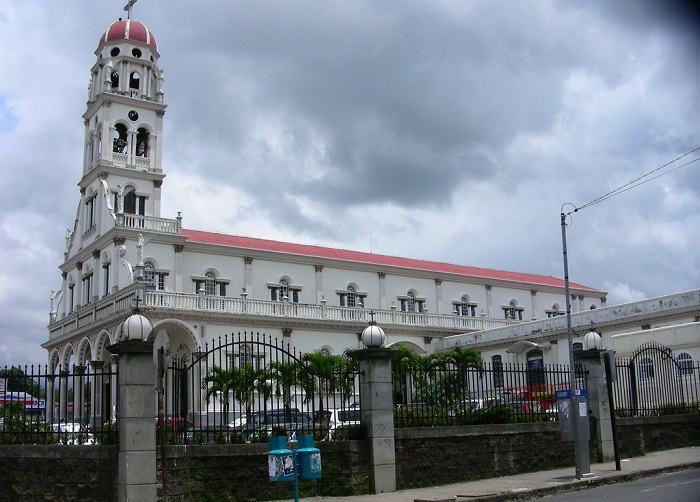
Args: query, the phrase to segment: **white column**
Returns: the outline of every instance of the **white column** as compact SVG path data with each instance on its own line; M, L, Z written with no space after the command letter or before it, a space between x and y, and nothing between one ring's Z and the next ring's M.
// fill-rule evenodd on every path
M531 290L531 294L532 316L532 320L537 319L538 315L537 296L537 291L535 290Z
M161 194L162 180L153 180L154 188L153 213L153 217L160 218L161 214Z
M437 314L442 314L443 312L442 297L442 279L435 279L436 289L436 301L437 303L436 308Z
M386 272L378 272L379 284L379 292L380 296L379 301L379 308L383 310L387 310L386 289Z
M174 245L174 292L183 292L183 279L182 275L183 271L183 245Z
M323 265L315 265L316 293L316 303L320 303L324 296L323 279Z
M491 285L487 285L485 286L486 290L486 295L487 301L486 310L486 314L488 318L493 319L492 293L492 287Z
M251 299L253 298L252 275L253 257L244 257L245 267L245 271L244 275L245 279L245 285L247 296L247 298Z

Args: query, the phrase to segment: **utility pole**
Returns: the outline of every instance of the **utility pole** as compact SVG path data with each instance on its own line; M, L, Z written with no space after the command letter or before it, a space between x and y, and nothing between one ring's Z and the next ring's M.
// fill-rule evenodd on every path
M588 449L588 434L584 434L580 429L579 418L582 408L587 414L587 405L586 398L580 394L576 380L575 361L573 347L573 333L571 319L571 304L569 278L566 233L566 214L562 212L561 218L565 288L569 364L570 394L571 402L570 415L574 441L576 476L577 480L590 475L590 453Z

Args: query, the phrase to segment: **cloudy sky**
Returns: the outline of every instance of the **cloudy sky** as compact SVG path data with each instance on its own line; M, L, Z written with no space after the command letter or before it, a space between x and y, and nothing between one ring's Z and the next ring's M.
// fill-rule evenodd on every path
M578 208L700 146L700 17L689 1L511 1L477 0L383 1L139 0L131 17L146 24L158 40L168 108L165 118L163 217L174 218L182 210L184 227L546 275L563 278L560 212ZM121 15L125 0L72 0L65 2L0 0L0 264L0 364L44 363L50 289L58 289L66 228L72 228L79 197L85 108L90 69L101 33ZM573 214L567 232L570 280L609 292L608 305L700 288L700 173L699 150L653 175L665 175Z

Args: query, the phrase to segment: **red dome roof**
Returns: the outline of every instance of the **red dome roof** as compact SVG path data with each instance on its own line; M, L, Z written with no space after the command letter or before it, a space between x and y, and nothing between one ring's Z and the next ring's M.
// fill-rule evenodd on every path
M101 46L104 43L119 40L131 40L144 43L149 45L157 52L157 46L156 39L146 26L140 22L127 19L117 21L111 24L99 41Z

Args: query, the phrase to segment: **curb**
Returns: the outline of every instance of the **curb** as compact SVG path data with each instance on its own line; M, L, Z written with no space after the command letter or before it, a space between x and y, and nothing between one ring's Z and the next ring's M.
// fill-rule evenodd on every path
M428 499L414 499L413 502L468 502L472 501L485 502L501 502L525 500L561 493L583 490L591 488L636 480L667 473L700 468L700 461L665 467L654 468L632 472L607 475L588 479L576 480L556 486L543 487L520 491L479 495L456 495L452 498Z

